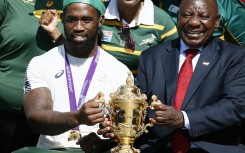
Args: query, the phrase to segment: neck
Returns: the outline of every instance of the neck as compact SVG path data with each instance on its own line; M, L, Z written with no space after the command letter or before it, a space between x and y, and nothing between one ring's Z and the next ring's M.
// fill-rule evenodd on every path
M121 3L120 2L119 0L118 2L118 10L121 18L124 19L127 23L131 23L137 16L138 18L139 13L142 8L144 4L144 3L145 2L141 1L138 3L134 5L129 5Z

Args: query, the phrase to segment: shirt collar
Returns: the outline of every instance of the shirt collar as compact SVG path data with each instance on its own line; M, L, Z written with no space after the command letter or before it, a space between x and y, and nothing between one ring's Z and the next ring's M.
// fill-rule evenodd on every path
M182 39L180 39L180 54L185 54L185 50L189 49L190 47L186 45ZM200 47L197 49L201 52L203 48L204 47Z
M154 6L152 1L150 0L144 0L144 4L139 14L137 24L135 23L136 21L134 20L130 23L128 23L130 28L131 27L132 27L140 25L140 24L149 25L154 25ZM111 0L106 10L105 15L105 19L118 19L116 20L120 21L120 17L117 5L117 0ZM123 20L123 21L126 25L126 21Z

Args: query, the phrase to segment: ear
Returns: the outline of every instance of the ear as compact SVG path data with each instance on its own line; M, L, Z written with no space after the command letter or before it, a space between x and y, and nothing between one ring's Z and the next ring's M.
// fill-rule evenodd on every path
M220 16L219 13L216 17L215 22L215 28L218 28L220 23Z
M101 15L99 21L99 27L101 27L101 26L104 22L105 18L104 15Z

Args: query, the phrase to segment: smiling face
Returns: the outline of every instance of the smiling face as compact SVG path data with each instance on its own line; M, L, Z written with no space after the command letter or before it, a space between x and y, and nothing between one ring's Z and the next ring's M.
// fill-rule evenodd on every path
M182 0L179 11L178 16L178 21L177 26L180 36L187 45L191 48L197 48L203 46L211 37L214 31L219 25L220 16L219 16L218 12L217 3L213 0Z
M99 14L97 10L91 6L87 4L79 3L75 3L68 5L65 9L63 18L62 22L63 22L65 34L67 39L67 46L72 49L69 50L69 53L76 56L78 54L80 54L76 52L91 52L95 46L97 42L97 38L99 26L103 23L102 18Z

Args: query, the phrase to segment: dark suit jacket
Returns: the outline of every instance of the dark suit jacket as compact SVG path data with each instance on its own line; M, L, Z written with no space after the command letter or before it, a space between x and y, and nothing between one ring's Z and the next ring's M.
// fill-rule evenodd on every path
M212 38L208 44L204 46L194 72L185 97L183 102L182 109L186 112L190 122L191 130L186 130L180 129L189 139L193 143L197 146L209 152L219 153L222 152L229 152L233 153L241 152L245 153L245 147L239 145L239 128L241 119L245 118L245 49L241 47L227 43L217 38ZM177 83L179 62L180 39L177 39L172 41L154 46L141 53L139 64L138 75L136 80L136 84L141 90L141 92L147 94L148 98L150 99L152 95L156 95L164 104L173 105ZM145 141L140 143L142 149L151 148L149 152L160 152L160 148L166 146L169 142L174 131L163 127L154 126L149 129L150 133L141 137L139 141ZM147 113L147 117L151 117L154 115L154 111L148 110Z

